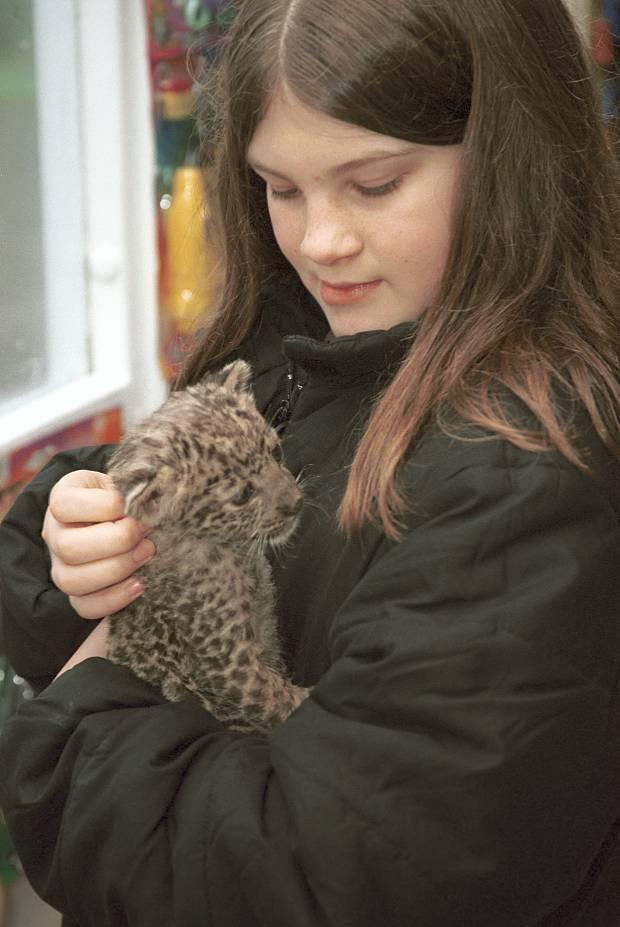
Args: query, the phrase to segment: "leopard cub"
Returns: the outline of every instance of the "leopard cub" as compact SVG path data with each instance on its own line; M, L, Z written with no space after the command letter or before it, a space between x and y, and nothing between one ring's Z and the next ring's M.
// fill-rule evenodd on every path
M305 698L309 690L293 685L285 676L278 645L271 580L265 548L283 544L294 530L303 499L294 477L278 459L279 437L257 410L249 386L251 369L244 361L236 361L198 384L175 393L145 421L130 431L111 459L108 471L125 500L126 513L152 528L150 535L156 546L156 556L139 572L146 584L143 595L111 619L109 659L127 666L173 702L192 694L224 724L237 730L267 730L288 716Z

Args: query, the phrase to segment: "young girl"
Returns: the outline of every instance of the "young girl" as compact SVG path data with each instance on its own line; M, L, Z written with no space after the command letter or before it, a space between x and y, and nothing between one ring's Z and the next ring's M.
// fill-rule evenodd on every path
M81 926L269 927L526 927L560 925L611 927L620 921L620 577L619 188L584 50L561 0L244 0L220 58L217 88L205 90L204 133L217 162L216 191L226 272L220 311L181 378L187 384L238 355L252 362L257 405L281 430L289 469L306 477L308 501L299 531L275 574L283 646L294 681L314 688L311 697L269 737L229 732L197 705L169 702L105 656L105 619L74 654L96 620L124 606L142 588L132 573L154 550L103 475L109 448L59 456L22 495L2 528L3 623L9 654L17 671L45 690L8 724L0 744L1 796L26 872L41 895Z

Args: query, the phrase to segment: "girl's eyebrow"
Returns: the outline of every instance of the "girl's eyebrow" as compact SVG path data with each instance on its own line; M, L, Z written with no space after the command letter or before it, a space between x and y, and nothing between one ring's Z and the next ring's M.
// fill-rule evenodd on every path
M369 154L362 158L356 159L337 166L327 173L338 175L352 169L364 166L376 161L400 157L413 152L413 148L409 147L398 151L390 150L379 150ZM248 164L252 169L266 173L283 180L288 180L286 176L259 162L251 158L248 158Z

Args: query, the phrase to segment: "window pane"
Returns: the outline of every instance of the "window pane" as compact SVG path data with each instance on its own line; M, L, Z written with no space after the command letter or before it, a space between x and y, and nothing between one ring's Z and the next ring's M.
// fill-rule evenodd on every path
M74 0L3 0L0 17L0 124L3 130L0 151L0 194L2 231L0 250L0 411L7 411L28 398L64 384L89 372L88 335L82 214L81 175L78 116L78 80Z

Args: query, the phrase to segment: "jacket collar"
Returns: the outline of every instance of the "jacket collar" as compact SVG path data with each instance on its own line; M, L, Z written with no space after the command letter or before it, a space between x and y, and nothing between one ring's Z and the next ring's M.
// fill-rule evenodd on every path
M409 347L417 326L410 322L400 324L386 331L374 331L348 336L319 340L301 335L290 335L283 338L282 347L285 358L309 371L321 371L330 376L349 378L376 378L378 373L392 374L403 359Z
M365 332L351 336L331 337L322 309L299 283L294 286L271 287L265 306L262 327L273 326L281 351L289 362L308 371L317 371L330 378L345 379L377 379L378 375L392 376L407 352L418 326L418 322L405 322L387 330Z

